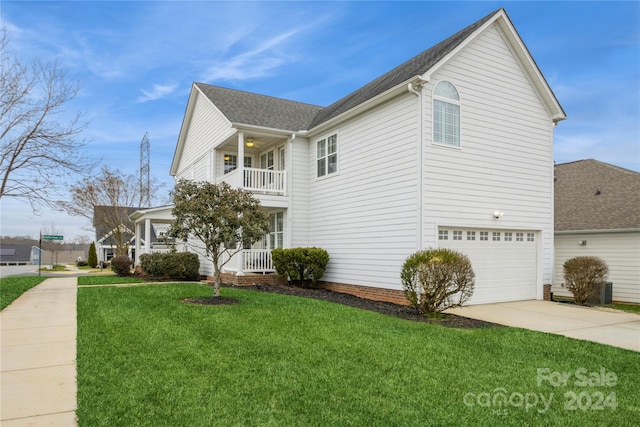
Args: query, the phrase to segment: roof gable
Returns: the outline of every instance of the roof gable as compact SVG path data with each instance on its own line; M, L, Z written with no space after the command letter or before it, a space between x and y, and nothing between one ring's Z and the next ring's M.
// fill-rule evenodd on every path
M325 108L314 118L310 128L317 126L400 84L404 83L414 77L422 75L435 65L499 11L495 11L427 50L421 53L362 87Z
M555 231L589 230L640 229L640 173L594 160L589 159L574 162L556 165L555 170Z
M322 107L314 105L236 90L200 83L193 84L213 103L230 122L234 123L259 126L273 129L288 130L293 132L305 130Z

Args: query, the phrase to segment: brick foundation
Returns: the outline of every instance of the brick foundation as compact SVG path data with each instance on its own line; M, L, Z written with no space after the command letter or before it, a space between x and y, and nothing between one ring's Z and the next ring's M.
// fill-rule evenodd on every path
M551 301L551 284L544 284L543 287L543 300L546 301Z
M260 274L252 273L247 273L244 275L238 276L234 273L226 272L221 272L221 283L238 286L251 286L257 284L279 285L283 285L287 283L285 279L279 276L275 273ZM207 284L213 284L215 280L214 276L207 276Z
M386 302L403 305L409 305L403 291L397 290L345 284L330 282L326 282L320 281L317 287L336 292L344 293L367 299Z
M403 292L404 291L364 286L321 281L316 284L317 288L329 290L335 292L350 294L361 298L403 305L409 305ZM288 281L274 273L263 274L247 273L241 276L236 276L235 273L223 272L221 275L221 283L236 286L250 286L258 284L275 285L286 285ZM215 280L213 276L207 276L207 284L213 284Z

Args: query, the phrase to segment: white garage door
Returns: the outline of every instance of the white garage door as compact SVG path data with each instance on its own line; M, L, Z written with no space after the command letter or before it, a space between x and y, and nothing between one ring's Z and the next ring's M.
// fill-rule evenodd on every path
M474 293L469 303L474 304L536 299L537 253L537 235L534 231L511 230L497 230L454 228L439 228L438 247L450 248L461 252L468 256L471 261L476 277L476 281Z

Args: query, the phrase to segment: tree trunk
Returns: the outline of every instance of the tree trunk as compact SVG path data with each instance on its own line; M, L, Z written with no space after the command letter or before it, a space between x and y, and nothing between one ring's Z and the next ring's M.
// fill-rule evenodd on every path
M218 262L218 257L214 256L213 258L214 270L214 297L219 297L220 295L220 285L221 283L220 270Z

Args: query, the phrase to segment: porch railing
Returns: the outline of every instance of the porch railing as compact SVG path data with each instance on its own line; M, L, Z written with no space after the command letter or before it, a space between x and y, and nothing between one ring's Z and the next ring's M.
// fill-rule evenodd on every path
M235 188L242 188L249 191L269 193L275 193L281 195L285 195L286 191L286 171L282 170L275 170L252 168L243 168L244 179L240 181L240 174L238 169L237 169L217 178L217 183L225 182Z
M275 271L271 256L271 250L267 249L246 249L234 255L232 259L224 265L223 270L238 272L258 272L262 273ZM226 261L228 257L223 260Z

